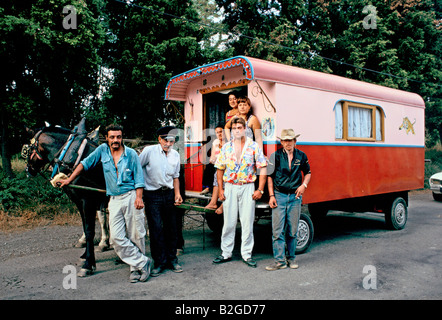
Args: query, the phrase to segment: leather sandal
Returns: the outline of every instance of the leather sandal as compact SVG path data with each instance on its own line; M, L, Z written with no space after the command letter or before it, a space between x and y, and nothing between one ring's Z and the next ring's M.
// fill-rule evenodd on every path
M214 259L213 262L213 263L218 264L227 262L232 260L232 258L231 257L227 258L223 257L225 256L220 255Z
M257 265L256 261L251 258L249 258L245 260L243 258L243 262L249 266L250 267L256 268L257 266Z

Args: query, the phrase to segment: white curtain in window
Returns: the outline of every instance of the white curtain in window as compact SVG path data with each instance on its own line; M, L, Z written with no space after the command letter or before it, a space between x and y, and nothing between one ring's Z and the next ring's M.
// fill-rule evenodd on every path
M371 138L372 134L372 109L352 107L350 105L348 108L348 137L367 138Z
M335 138L338 139L342 139L343 137L343 123L342 108L342 104L343 103L339 102L335 105Z
M382 139L382 120L381 118L382 114L379 108L376 108L376 139L377 141L381 141Z

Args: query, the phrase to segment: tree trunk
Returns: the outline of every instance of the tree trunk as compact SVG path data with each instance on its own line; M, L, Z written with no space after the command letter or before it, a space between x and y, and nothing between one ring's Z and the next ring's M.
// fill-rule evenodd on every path
M442 145L442 121L439 125L438 131L439 133L440 144Z
M7 117L6 112L2 111L0 115L0 122L1 126L0 139L1 147L0 145L1 151L2 167L4 171L9 178L14 178L14 174L12 170L11 160L10 156L8 152L8 138Z

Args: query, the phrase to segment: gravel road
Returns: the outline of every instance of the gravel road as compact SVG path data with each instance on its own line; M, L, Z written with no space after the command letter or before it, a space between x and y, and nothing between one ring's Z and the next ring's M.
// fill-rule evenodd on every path
M332 213L316 234L312 245L308 252L298 257L300 269L267 272L264 267L272 262L271 231L270 220L260 221L255 227L255 239L254 256L259 266L255 269L248 267L242 262L239 253L239 229L232 262L221 265L212 265L212 259L220 253L219 238L205 226L205 233L202 227L202 218L198 215L185 218L184 237L186 241L185 253L179 258L185 272L178 274L169 271L145 283L129 284L129 268L123 264L118 264L113 250L97 254L97 271L90 277L76 280L76 288L66 289L63 284L67 274L62 272L65 266L75 266L83 250L72 247L81 234L81 226L48 226L20 232L0 233L0 300L82 300L105 299L131 300L135 299L176 301L170 312L183 300L198 303L209 300L221 302L225 300L241 300L248 302L257 300L340 299L382 300L389 299L442 299L442 279L439 272L442 261L442 248L440 242L440 235L442 231L442 204L433 200L429 192L416 192L410 196L409 217L406 229L398 231L386 230L383 217L366 214L350 214ZM376 288L366 288L364 282L368 274L366 270L377 270Z

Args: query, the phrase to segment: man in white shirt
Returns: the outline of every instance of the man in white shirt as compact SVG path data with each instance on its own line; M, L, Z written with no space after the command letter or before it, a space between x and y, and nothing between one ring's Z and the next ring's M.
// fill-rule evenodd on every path
M182 268L178 263L176 253L177 243L176 209L174 206L182 203L182 199L179 186L180 158L179 153L172 148L175 141L176 132L176 128L170 126L166 126L157 131L159 144L144 148L139 157L144 175L145 189L143 193L146 209L149 230L151 254L154 261L154 268L151 273L151 276L157 276L167 268L175 272L182 272Z

